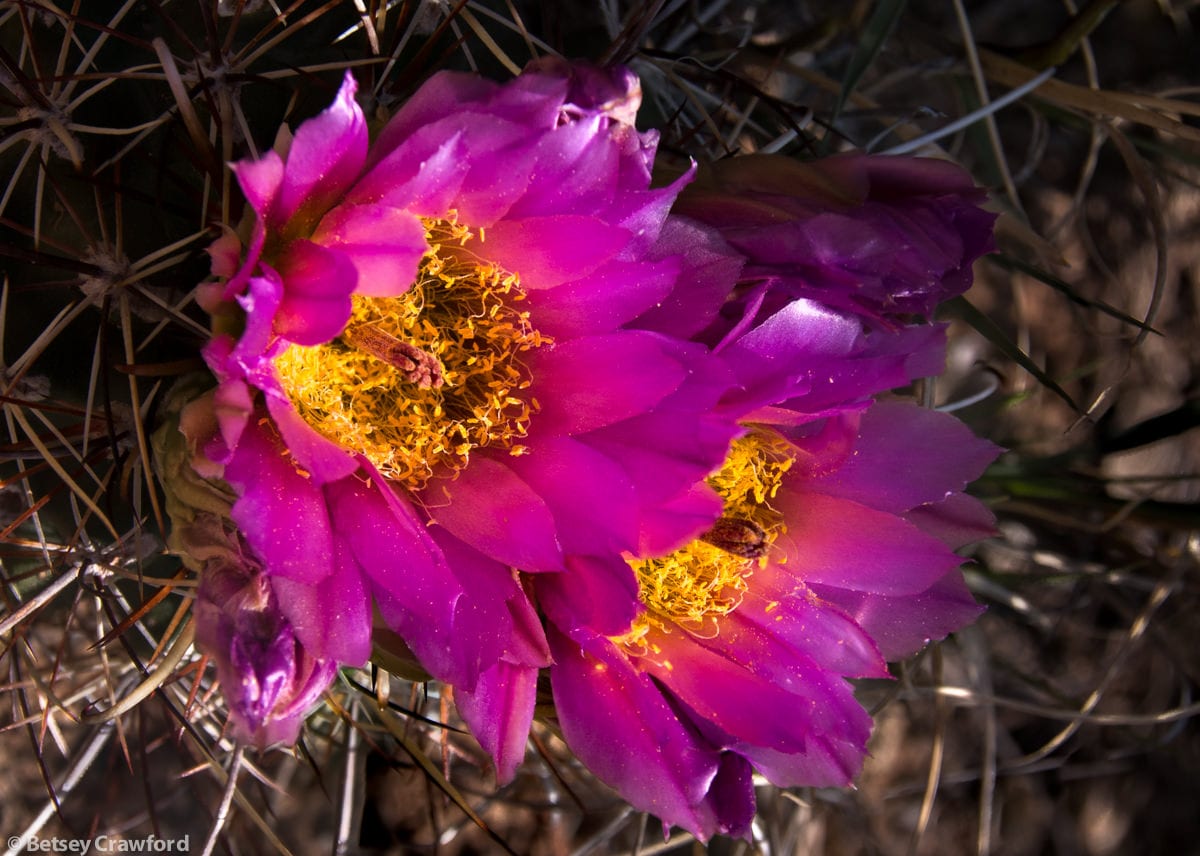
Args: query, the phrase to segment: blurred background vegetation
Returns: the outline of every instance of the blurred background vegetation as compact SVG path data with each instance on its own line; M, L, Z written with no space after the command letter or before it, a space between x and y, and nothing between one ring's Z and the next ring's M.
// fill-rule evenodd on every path
M807 159L847 149L953 157L992 190L1000 251L979 263L976 289L945 308L952 334L948 375L920 392L1010 450L976 487L997 512L1000 537L977 548L967 576L988 611L976 625L894 669L898 680L861 686L879 724L858 790L783 792L763 784L752 842L712 841L712 854L1200 854L1200 700L1200 539L1200 346L1200 69L1195 54L1196 0L759 0L520 2L516 0L0 0L0 364L5 437L0 438L0 681L0 829L6 836L189 835L195 853L700 853L705 847L630 810L578 766L550 729L538 726L525 769L510 787L497 791L480 748L456 727L449 697L380 670L344 675L296 752L241 757L224 737L213 669L179 641L196 581L166 550L162 492L154 482L152 430L171 415L171 384L197 368L207 326L191 291L209 272L205 248L243 209L226 163L269 148L280 123L296 124L328 104L345 68L353 68L369 115L379 124L438 68L472 69L502 80L542 53L630 64L644 81L643 126L661 128L664 166L761 150ZM113 711L143 685L146 698Z

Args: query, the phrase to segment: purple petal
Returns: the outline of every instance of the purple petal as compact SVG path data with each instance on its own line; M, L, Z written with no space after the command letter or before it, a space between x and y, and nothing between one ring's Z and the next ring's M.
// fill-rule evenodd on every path
M610 261L586 277L548 289L528 292L528 304L539 331L558 340L599 333L619 327L663 300L671 293L680 275L680 262L674 258L659 262L637 261Z
M620 178L616 181L620 189L605 217L630 233L630 243L626 253L627 257L650 252L652 246L658 240L679 192L693 176L690 171L666 186L647 190L649 178L648 167L652 165L658 138L656 130L640 136L641 144L634 155L622 157Z
M774 505L787 521L787 530L778 537L773 548L785 558L789 571L807 583L818 583L861 591L891 595L912 594L923 590L934 581L961 564L962 560L939 541L926 535L905 520L849 501L812 493L793 491L785 484L776 497Z
M273 745L293 745L297 740L305 719L337 677L338 663L331 660L318 660L301 651L301 656L292 680L292 693L277 706L261 730L250 738L257 748L261 750Z
M407 144L384 159L358 182L347 196L346 205L387 205L406 210L420 217L443 217L453 204L470 166L461 132L449 135L428 133L421 140Z
M313 656L349 665L360 666L366 662L371 653L371 611L370 600L357 564L344 539L335 535L333 549L322 564L329 566L330 574L315 584L310 585L289 578L273 577L272 584L278 595L281 609L292 626L297 638Z
M664 685L702 720L711 723L740 742L791 752L802 751L810 734L828 734L865 741L872 720L854 698L850 684L842 678L819 669L802 658L785 658L775 663L740 665L707 645L720 643L691 637L677 629L671 632L651 630L645 641L651 653L640 658L637 664Z
M784 660L802 658L823 670L847 677L864 678L889 678L885 661L870 636L841 610L812 596L809 590L796 587L794 581L790 592L770 591L770 584L764 585L761 577L768 575L770 570L755 571L753 584L736 611L722 619L719 642L721 650L771 680L770 672ZM785 569L777 569L777 578L788 576Z
M690 338L710 325L733 290L744 260L722 240L718 233L696 222L673 216L666 221L652 252L654 257L679 259L683 267L678 279L679 285L666 300L647 310L635 323L638 328L655 330L682 338Z
M585 631L598 636L615 636L626 632L641 609L636 575L627 562L615 555L602 556L568 556L566 573L538 575L534 582L540 606L556 627L565 632Z
M264 275L247 280L246 290L236 298L245 313L245 326L235 345L229 352L228 356L239 364L243 371L251 370L265 358L276 337L274 326L279 307L284 298L284 283L278 272L264 265ZM214 372L220 376L231 371L229 366L213 366Z
M528 290L548 288L584 277L615 256L629 242L629 232L593 217L565 214L514 220L502 220L487 229L485 238L476 249L481 256L520 276L521 285Z
M813 587L824 600L841 608L874 639L885 657L890 660L897 660L911 655L932 641L940 639L975 620L984 609L973 599L959 571L954 570L937 580L926 590L908 596L882 596L864 592L817 585Z
M310 346L327 342L341 333L351 312L351 295L356 287L357 273L353 262L345 253L325 248L304 239L290 243L286 256L279 260L279 272L284 284L283 297L275 318L275 331L282 337L298 344Z
M674 498L697 481L709 475L723 463L732 437L743 432L736 425L705 420L686 410L667 409L633 418L588 434L588 443L622 465L634 482L644 505L649 507ZM690 432L679 432L679 425L690 425Z
M374 167L356 186L350 200L356 203L375 202L402 207L424 216L445 217L450 209L457 213L457 221L476 229L492 226L527 189L533 171L534 143L540 132L526 125L488 113L459 108L420 128Z
M267 221L283 180L284 170L284 161L275 151L268 151L258 160L245 160L232 164L231 167L247 200L258 216L260 221Z
M267 389L266 403L268 410L288 452L317 485L323 485L349 476L359 468L359 463L354 456L340 446L321 435L305 422L276 384Z
M488 109L495 114L531 128L551 129L557 126L563 118L562 109L569 87L569 82L558 74L522 73L498 89L487 102Z
M523 761L535 707L538 669L518 666L502 661L481 674L473 692L456 689L454 697L457 708L480 744L495 761L497 785L506 785L514 779L517 769Z
M533 379L533 393L543 405L538 417L538 430L564 434L578 434L606 426L649 409L681 385L687 374L687 369L672 351L671 342L651 333L639 331L622 331L609 334L572 340L539 350L528 359Z
M578 644L554 632L549 637L556 664L550 670L557 714L564 738L575 754L597 777L615 789L635 808L653 813L669 824L677 824L706 837L716 830L704 828L696 807L704 798L719 768L719 755L681 721L650 677L637 672L603 639L594 654L585 652Z
M224 447L219 451L212 448L205 450L205 454L213 460L225 463L239 443L243 431L255 408L254 392L250 386L241 380L229 379L221 382L214 393L214 413L218 422L220 445ZM205 351L206 359L212 345L218 344L221 340L214 340Z
M996 534L995 517L989 509L978 500L964 494L954 494L942 502L924 505L907 512L904 517L925 532L938 538L954 549L992 537Z
M679 549L710 528L717 518L721 516L724 506L722 498L707 484L700 483L694 485L685 492L668 501L648 503L642 514L642 525L637 556L655 556L664 555Z
M404 638L424 667L441 680L473 684L480 667L476 630L464 635L463 645L456 647L456 608L464 593L461 584L454 578L441 551L419 520L385 492L389 490L374 478L369 486L352 477L326 487L332 506L338 509L337 526L369 582L384 620ZM499 628L492 624L477 629L490 635L489 665L498 659L494 638ZM497 607L503 615L503 602Z
M468 466L451 481L435 481L422 493L421 500L434 520L458 538L489 557L527 572L562 570L563 558L552 513L540 496L507 466L478 452Z
M319 115L302 123L296 132L289 149L282 182L272 215L274 223L283 224L299 213L310 229L324 212L343 195L358 176L365 162L368 142L365 118L354 97L358 85L348 70L333 103Z
M332 554L333 544L328 510L321 490L299 471L285 449L268 434L269 429L252 421L246 425L231 459L226 466L225 477L240 493L231 515L272 578L284 578L313 586L333 572L328 559Z
M587 214L607 208L613 198L618 165L618 152L607 132L608 121L596 115L561 126L542 136L534 148L535 158L529 173L531 180L523 195L510 208L506 217L520 219L576 213Z
M632 125L641 100L641 87L637 75L620 65L598 66L583 62L574 62L547 55L532 61L526 65L523 74L565 79L569 84L564 112L588 114L596 112L621 124Z
M507 640L507 647L503 656L505 660L514 664L541 668L550 667L552 660L541 617L523 588L518 586L519 594L508 598L507 603L512 620L513 631ZM527 584L531 587L535 584L531 579Z
M512 458L507 462L510 469L537 493L549 507L554 517L559 540L565 552L579 554L619 553L636 549L638 533L636 493L624 470L613 461L587 445L567 437L557 437L536 441L530 454Z
M464 115L451 116L444 124L463 135L469 168L452 203L460 221L482 234L508 215L512 203L526 192L534 172L534 137L531 127L492 115Z
M343 253L351 260L357 272L355 293L375 297L399 295L407 291L414 281L419 262L427 250L424 227L419 219L409 211L384 205L343 205L332 210L322 221L312 240L316 243Z
M716 403L729 387L731 378L723 365L710 359L702 345L679 344L671 349L678 361L689 368L689 373L682 384L652 410L587 433L587 442L623 466L636 487L645 514L652 514L665 503L673 503L723 464L731 440L745 431L729 414L715 413Z
M766 418L757 412L745 416L748 421L787 424L787 419L778 417L789 410L810 419L861 408L861 400L865 397L906 385L916 378L938 376L944 369L944 327L939 325L916 325L896 330L872 330L852 354L840 357L826 354L812 356L807 372L809 385L772 414L776 418Z
M978 207L987 197L960 168L944 162L864 155L836 156L809 164L771 155L753 155L715 163L679 200L677 212L700 220L720 230L725 239L747 258L745 279L767 281L779 297L816 299L828 306L857 314L883 329L912 314L928 315L938 303L970 286L972 262L992 247L993 215Z
M446 117L448 105L453 105L462 110L469 110L472 105L485 102L501 88L495 83L475 75L458 72L439 72L431 77L408 99L387 124L371 148L370 161L372 166L376 165L421 128Z
M216 662L221 689L229 709L229 724L234 735L262 749L276 743L294 743L307 713L336 676L336 662L316 658L302 645L280 606L278 593L236 535L227 532L216 517L208 517L216 532L207 529L204 516L181 526L184 539L203 543L211 549L204 558L191 551L192 558L204 560L194 607L196 619L196 644Z
M1000 450L989 442L976 438L968 428L951 416L906 403L881 401L864 413L853 446L853 453L836 468L831 468L824 461L823 472L814 474L806 480L806 488L855 501L883 511L901 513L928 502L939 502L978 477Z
M735 748L738 753L746 757L767 780L780 787L850 787L861 770L866 753L865 740L847 740L825 734L811 734L802 751L789 753L747 744L737 744Z
M454 605L454 642L445 655L425 655L441 657L429 661L431 671L437 662L448 659L447 665L437 666L439 674L456 676L443 678L461 689L472 690L480 673L502 660L514 665L538 668L550 665L549 652L540 620L524 589L517 581L513 569L483 555L437 526L429 526L428 531L445 557L446 563L463 592ZM435 636L426 630L425 636Z
M751 825L756 812L756 802L752 767L741 755L731 752L722 752L718 771L704 799L696 808L697 813L702 819L700 823L701 829L737 838L749 838ZM704 840L709 836L703 833L700 840Z
M861 331L859 322L831 312L810 301L794 300L719 353L733 369L739 382L739 389L726 398L724 405L729 411L742 415L764 405L776 403L806 392L829 376L819 377L823 362L846 359L859 347Z

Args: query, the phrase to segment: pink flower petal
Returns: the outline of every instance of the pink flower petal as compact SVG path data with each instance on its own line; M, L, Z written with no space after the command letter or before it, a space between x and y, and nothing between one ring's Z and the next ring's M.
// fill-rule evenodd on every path
M853 446L854 452L841 466L806 479L806 488L853 500L883 511L901 513L928 502L939 502L978 477L1000 450L989 442L975 437L967 427L951 416L907 403L882 401L876 403L864 413Z
M315 243L338 251L350 259L357 272L355 293L375 297L395 296L406 292L414 281L419 263L427 248L423 223L409 211L384 205L342 205L330 212L322 221L312 239Z
M580 760L600 779L618 790L633 807L650 812L669 824L680 824L703 835L711 835L716 829L704 830L697 809L718 771L719 755L683 723L651 678L632 669L618 652L603 648L591 654L572 641L556 633L549 635L556 664L550 669L557 714L565 739ZM606 639L596 644L607 646Z
M922 591L934 581L961 564L962 560L939 541L925 534L903 519L853 502L813 493L792 491L786 484L773 503L787 521L787 531L779 536L773 547L785 559L787 570L803 581L886 595L905 595Z
M889 678L885 661L871 637L839 608L813 597L809 590L795 587L789 592L772 591L760 578L771 573L768 568L755 572L753 586L744 596L741 606L721 622L719 646L730 658L757 668L798 659L807 660L822 670L847 677L862 678Z
M501 660L517 666L540 668L549 665L550 657L541 622L524 589L517 581L513 569L478 552L437 525L430 525L428 531L445 557L446 563L464 594L455 603L453 626L454 643L442 654L423 651L423 657L443 678L468 691L473 690L480 674ZM427 631L423 634L438 642L437 635Z
M356 184L346 199L346 205L366 205L379 204L404 209L419 217L442 217L451 209L470 166L461 132L450 136L430 134L427 145L408 144L386 158Z
M428 79L401 107L388 123L372 146L369 154L372 168L420 129L446 117L450 104L461 110L470 110L473 105L484 103L499 90L498 84L475 75L458 72L439 72Z
M653 334L639 331L624 331L572 340L533 352L528 361L533 379L533 394L542 403L537 423L540 430L564 434L578 434L606 426L649 409L681 385L687 374L687 369L672 351L672 343Z
M303 420L291 402L277 385L261 384L268 387L266 399L267 408L286 447L297 463L317 485L323 485L349 476L359 468L359 463L351 453L317 432Z
M355 100L357 84L348 70L332 105L317 116L302 123L296 132L289 148L282 181L269 223L283 224L298 214L309 225L299 233L309 230L324 212L342 196L358 176L365 162L368 142L365 118ZM296 233L294 226L289 226L289 232Z
M563 569L563 558L552 513L539 495L507 466L482 454L476 454L469 465L451 481L435 481L422 493L422 501L435 521L461 540L489 557L526 572L554 571Z
M586 631L589 635L614 636L626 632L641 608L638 598L638 586L635 572L619 555L599 556L568 556L566 573L538 575L535 583L539 605L557 628L566 632Z
M457 690L454 697L457 708L480 744L495 761L497 785L506 785L514 779L518 767L523 762L535 708L538 670L501 661L483 673L472 691Z
M709 835L717 833L731 837L749 839L751 828L756 812L756 803L753 776L754 772L749 763L741 755L722 751L718 771L705 797L695 808L699 820L700 840L705 840Z
M700 718L739 741L784 752L802 751L809 735L823 733L866 742L872 719L855 699L848 682L798 658L768 663L739 664L707 646L720 644L719 637L715 640L696 639L677 629L671 632L652 630L645 641L652 653L638 659L639 667L656 678Z
M667 300L647 309L636 321L636 327L655 330L684 338L691 338L711 324L730 295L730 283L737 281L743 261L713 230L680 217L671 217L665 224L652 252L655 257L678 259L683 266L678 287L672 291Z
M278 595L281 609L291 624L298 639L313 656L355 666L362 666L371 654L371 617L370 600L357 565L344 539L334 536L332 552L325 554L325 563L331 567L330 575L313 584L276 576L272 578L272 584Z
M938 538L954 549L992 537L996 534L995 517L985 505L973 497L963 494L953 494L942 502L923 505L904 514L904 518L918 526L923 531Z
M284 169L284 162L275 151L268 151L258 160L245 160L234 163L231 167L248 202L259 217L260 221L266 222L283 181Z
M352 294L357 284L357 274L354 264L347 255L304 240L299 240L292 243L285 258L281 260L279 271L284 283L283 297L275 319L275 330L279 336L301 345L311 346L329 341L341 333L350 315Z
M618 166L618 153L602 129L608 121L596 115L560 126L541 138L535 148L535 160L530 171L532 178L526 191L511 207L506 216L517 219L575 213L588 214L607 208L614 196Z
M778 787L851 787L861 770L867 753L864 741L840 739L836 736L824 734L812 734L801 751L788 753L749 744L736 744L736 751L747 758L762 775Z
M597 270L583 278L548 289L529 292L528 303L539 331L558 340L599 333L619 327L664 300L675 289L681 266L677 259L670 259L659 262L633 261L609 261Z
M642 515L642 524L637 555L644 556L664 555L679 549L710 528L723 511L724 501L707 484L696 484L672 500L660 502L646 502Z
M623 229L610 225L595 217L567 214L514 220L503 220L487 229L485 240L475 249L479 254L502 267L519 275L522 286L528 290L548 288L587 276L617 254L629 241L629 234Z
M553 512L559 540L565 552L580 554L619 553L636 549L638 526L636 496L633 486L620 466L593 448L566 436L533 441L530 454L512 458L507 462L510 469L544 499Z
M334 572L329 560L334 548L328 511L322 491L300 472L284 448L266 432L270 430L251 420L242 432L236 449L225 470L225 478L238 490L239 498L233 507L232 518L242 531L256 554L261 557L267 573L274 578L285 578L312 586Z
M813 587L824 600L841 608L874 639L887 659L897 660L911 655L933 641L938 640L975 620L984 609L973 599L959 571L955 570L943 576L923 591L911 595L885 596L833 587L817 585Z

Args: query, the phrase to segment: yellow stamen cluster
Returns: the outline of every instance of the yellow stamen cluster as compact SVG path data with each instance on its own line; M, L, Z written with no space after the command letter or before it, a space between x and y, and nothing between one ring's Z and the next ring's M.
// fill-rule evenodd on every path
M787 441L775 433L761 429L756 429L733 443L722 468L707 481L724 499L724 516L745 519L759 525L771 541L783 528L783 517L769 504L778 492L784 476L794 463L794 451Z
M613 640L635 653L645 653L645 637L652 627L668 629L674 624L699 637L710 638L719 633L719 619L737 609L748 586L747 577L767 559L738 555L738 544L722 549L719 538L698 539L667 556L630 562L639 579L639 597L646 608L627 633ZM785 529L782 515L770 505L794 459L787 442L771 432L756 430L733 443L723 468L708 480L725 501L723 519L737 521L737 527L760 534L766 547Z
M529 313L518 308L525 297L516 275L478 258L471 249L484 239L451 220L426 221L427 250L412 287L401 296L381 298L355 296L352 315L343 338L315 347L290 346L275 362L282 384L304 419L325 437L366 456L385 476L417 490L436 474L450 475L466 466L472 449L493 445L519 455L526 450L520 443L538 406L529 391L532 378L520 355L549 341L530 324Z

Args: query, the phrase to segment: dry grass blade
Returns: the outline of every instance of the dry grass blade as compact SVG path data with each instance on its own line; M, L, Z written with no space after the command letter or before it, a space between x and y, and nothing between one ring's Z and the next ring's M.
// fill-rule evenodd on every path
M963 297L958 297L942 305L945 312L967 322L1018 365L1036 378L1038 382L1058 396L1078 413L1080 409L1071 396L1058 382L1051 377L1024 352L993 322Z
M941 696L934 709L935 721L930 754L927 779L918 817L907 850L908 856L914 856L918 853L932 817L943 768L945 749L945 730L947 726L948 706L940 703ZM931 677L936 686L942 683L942 658L940 648L935 648L931 653Z
M501 837L497 835L474 809L463 794L451 783L407 733L406 724L382 704L373 712L379 717L391 736L409 756L424 772L428 779L443 793L480 829L484 831L493 842L507 853L517 856L515 852Z
M1191 144L1200 144L1200 130L1171 117L1139 105L1143 101L1103 90L1093 90L1058 80L1046 79L1037 88L1038 95L1063 107L1074 109L1098 118L1119 119L1153 128ZM991 51L980 50L981 67L990 79L1007 86L1019 87L1036 78L1037 71Z
M1149 333L1160 308L1164 293L1168 264L1167 231L1162 215L1162 206L1158 190L1143 161L1125 135L1115 127L1110 129L1111 138L1118 150L1145 201L1145 209L1150 218L1156 254L1155 272L1151 299L1147 308L1141 331L1135 344L1141 344Z

